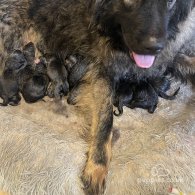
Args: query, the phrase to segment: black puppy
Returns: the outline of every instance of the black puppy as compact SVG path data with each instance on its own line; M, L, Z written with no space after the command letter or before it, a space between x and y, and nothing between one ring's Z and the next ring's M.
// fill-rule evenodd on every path
M0 80L0 96L2 97L3 101L2 105L6 106L8 104L12 105L16 105L20 102L21 98L18 92L21 92L26 102L33 103L41 99L46 95L49 82L49 79L47 75L47 71L46 66L42 60L36 66L34 62L35 58L35 47L33 43L28 43L23 49L22 51L18 50L14 51L9 57L6 61L4 70L2 76Z
M31 67L28 67L22 71L21 76L22 80L22 82L20 78L20 90L23 96L23 97L27 103L32 103L36 102L41 99L47 95L47 90L49 83L49 79L46 73L47 73L47 69L45 64L41 61L36 65L36 66L34 71L31 71ZM24 80L25 75L29 75L25 78Z
M0 105L5 106L10 105L14 106L18 105L21 99L21 98L19 94L19 88L16 82L13 80L9 78L4 78L2 75L0 78L0 97L1 97L3 101Z
M72 55L67 57L66 55L57 55L57 56L48 52L43 40L36 45L36 46L38 50L42 53L42 61L46 64L47 70L47 74L50 80L49 86L48 89L48 95L50 98L54 98L59 99L63 96L65 96L68 94L69 90L69 84L67 80L68 74L69 69L72 67L75 62L73 62L77 59Z
M114 100L114 107L115 105L118 109L118 113L114 112L114 115L118 116L122 115L123 111L123 105L132 109L136 108L140 108L148 110L149 113L153 113L158 103L158 95L154 89L148 82L144 81L143 81L138 84L132 83L128 81L122 82L121 81L116 92Z
M114 112L114 113L117 117L123 113L123 105L132 109L136 108L140 108L148 110L149 113L153 113L155 110L157 106L159 97L161 97L168 100L174 100L179 91L179 89L178 89L171 95L167 95L166 92L170 89L171 85L171 81L166 76L162 76L164 77L154 79L151 81L142 81L139 83L131 83L131 81L120 81L116 88L116 90L114 100L114 104L118 109L119 113Z
M35 65L35 48L34 44L31 42L26 45L25 45L23 49L23 53L27 62L27 64L19 73L17 79L20 91L24 99L27 103L32 103L36 102L41 99L46 95L47 89L49 83L49 79L47 75L46 74L46 65L44 65L43 61L39 60L41 61L39 63Z
M60 58L53 56L55 55L49 54L44 54L42 58L42 61L45 65L46 63L47 74L51 82L48 88L48 96L52 98L60 98L63 96L67 95L69 91L69 85L67 80L68 74L67 70L64 64L60 59Z
M136 108L140 108L148 110L149 113L153 113L155 110L157 106L158 102L158 95L154 89L149 83L145 81L141 81L139 84L135 85L133 92L133 96L132 101L126 106L133 109Z
M65 65L68 71L68 81L70 90L67 101L68 103L69 104L74 105L76 102L76 98L80 92L80 87L83 83L82 80L84 76L88 70L89 66L89 64L85 58L83 56L79 55L70 55L66 60L66 61Z
M122 115L123 111L123 106L129 106L129 105L133 98L133 90L134 86L132 82L131 84L130 82L126 80L121 80L123 81L118 81L120 82L116 84L115 88L115 92L114 96L113 105L118 108L118 114L115 110L113 115L118 116Z
M15 50L8 58L5 63L5 66L1 77L0 78L0 96L3 100L3 103L0 104L4 106L10 105L14 106L19 104L21 98L19 94L19 86L17 80L19 73L22 69L26 67L27 63L27 62L24 55L22 51L18 50Z

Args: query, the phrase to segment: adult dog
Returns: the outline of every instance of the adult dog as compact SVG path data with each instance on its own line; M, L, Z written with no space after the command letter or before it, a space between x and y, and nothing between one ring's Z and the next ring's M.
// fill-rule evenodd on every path
M0 0L0 16L1 22L0 26L1 38L0 45L1 52L0 56L2 64L8 54L15 48L19 48L30 41L44 44L47 52L63 59L70 54L78 54L84 57L87 64L87 71L81 79L72 94L71 100L74 99L74 103L80 108L85 115L89 126L88 136L89 144L86 165L83 171L82 178L85 188L87 194L99 194L103 191L105 184L105 179L111 158L111 149L113 114L112 102L113 82L122 78L133 79L134 82L146 78L158 77L165 72L168 66L186 76L195 72L193 65L187 68L183 65L174 66L172 62L177 54L184 45L191 40L195 39L195 0L98 0L19 0Z

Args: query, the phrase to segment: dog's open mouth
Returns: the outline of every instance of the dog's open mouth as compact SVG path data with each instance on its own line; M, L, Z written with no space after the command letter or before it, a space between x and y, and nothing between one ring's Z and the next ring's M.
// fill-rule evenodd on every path
M150 55L138 54L134 52L131 52L130 54L131 58L135 61L136 65L141 68L150 68L154 63L156 56L154 55Z

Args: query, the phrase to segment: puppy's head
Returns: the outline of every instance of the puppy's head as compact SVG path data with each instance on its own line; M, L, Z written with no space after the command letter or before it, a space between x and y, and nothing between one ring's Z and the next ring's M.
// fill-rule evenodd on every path
M184 20L188 15L190 11L194 5L194 0L113 0L96 0L96 10L95 15L97 23L102 27L104 31L108 32L110 36L115 36L117 41L121 36L126 52L128 52L131 57L135 62L138 67L143 68L149 68L153 65L157 55L162 51L168 39L173 39L178 30L178 23Z
M18 50L16 50L11 54L10 54L5 63L4 73L5 72L12 72L12 74L17 73L27 65L27 62L22 51Z
M45 96L47 92L47 88L49 83L49 80L47 76L43 74L37 74L32 77L25 82L21 90L21 92L26 102L31 103L33 103L41 99Z

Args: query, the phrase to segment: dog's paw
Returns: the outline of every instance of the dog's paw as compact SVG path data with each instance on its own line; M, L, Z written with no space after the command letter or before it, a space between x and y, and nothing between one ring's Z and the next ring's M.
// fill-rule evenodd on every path
M105 188L105 180L108 170L106 166L99 164L97 164L92 161L89 162L88 161L81 177L82 182L83 182L85 194L88 195L100 195L104 194Z

